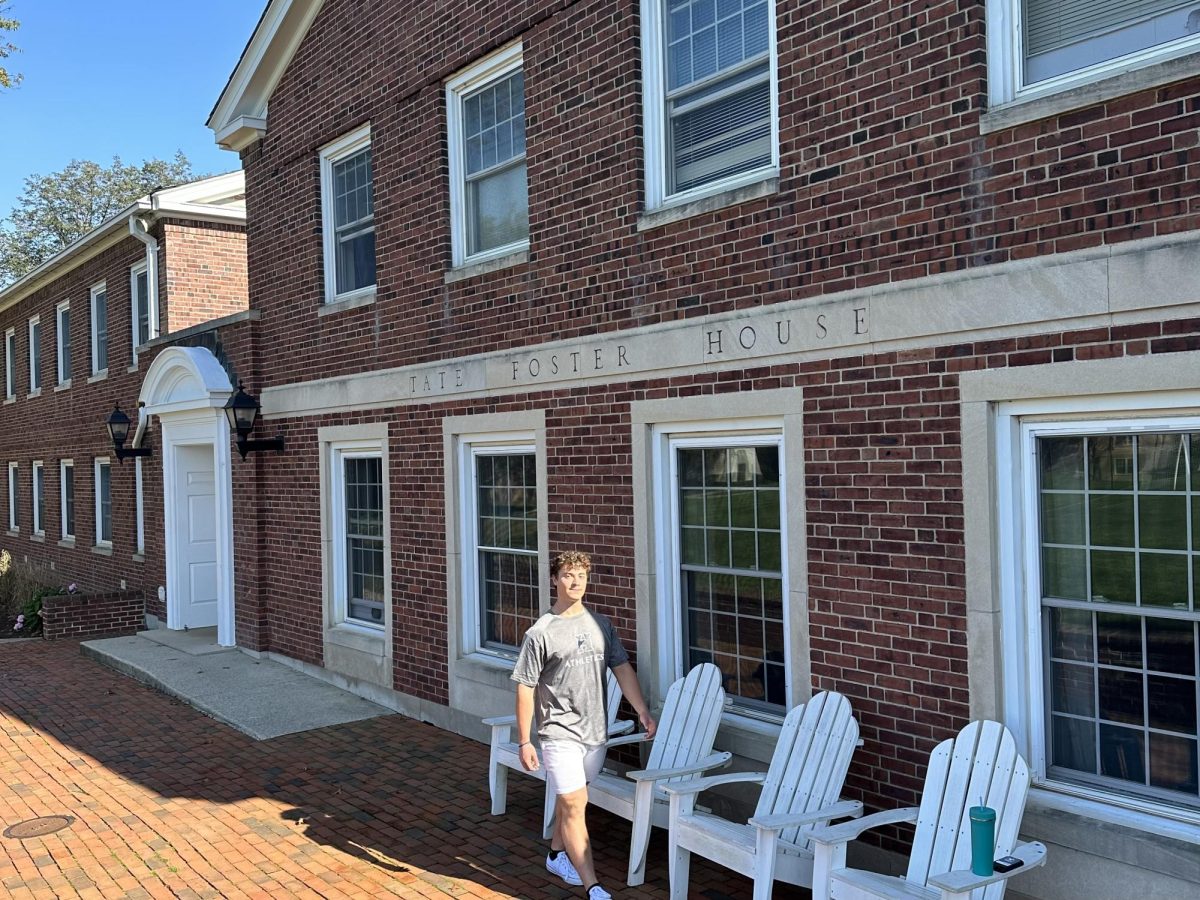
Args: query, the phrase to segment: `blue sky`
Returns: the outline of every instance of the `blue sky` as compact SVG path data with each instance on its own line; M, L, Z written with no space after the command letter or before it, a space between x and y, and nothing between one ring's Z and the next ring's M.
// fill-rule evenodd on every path
M217 173L240 168L238 154L217 148L211 131L204 124L265 7L267 0L169 0L155 4L133 0L7 0L8 14L22 25L10 39L22 49L6 61L8 69L25 75L20 87L0 93L0 219L9 215L27 175L57 172L73 159L90 159L107 165L116 154L128 165L153 157L170 158L180 148L198 173Z

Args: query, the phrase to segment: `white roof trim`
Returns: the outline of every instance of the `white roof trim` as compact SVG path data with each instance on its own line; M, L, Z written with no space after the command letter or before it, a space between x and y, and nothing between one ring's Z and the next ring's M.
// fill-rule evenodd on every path
M265 133L267 104L270 97L323 4L324 0L270 0L257 26L206 123L213 132L218 144L227 149L240 150Z

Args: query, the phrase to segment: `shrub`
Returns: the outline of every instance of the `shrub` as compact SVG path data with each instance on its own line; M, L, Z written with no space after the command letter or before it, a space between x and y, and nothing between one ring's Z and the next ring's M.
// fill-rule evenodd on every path
M41 616L42 598L47 595L62 593L64 589L50 586L55 580L50 574L32 566L19 564L14 561L8 550L0 551L0 634L36 635L41 633L42 623Z

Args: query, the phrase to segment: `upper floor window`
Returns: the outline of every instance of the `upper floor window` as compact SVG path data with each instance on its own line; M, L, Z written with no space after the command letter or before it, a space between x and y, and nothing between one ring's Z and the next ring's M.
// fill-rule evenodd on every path
M15 328L9 328L5 334L5 395L7 399L14 399L16 392L16 335Z
M493 55L447 82L447 96L450 143L452 244L455 265L510 253L527 247L529 237L527 174L525 155L525 112L521 45L516 45Z
M988 0L989 72L992 104L1048 94L1200 49L1200 8L1194 0L1185 3L1178 0Z
M138 347L157 336L157 325L155 311L151 309L149 282L146 263L142 263L132 267L130 271L132 352L134 361L136 361Z
M45 535L45 485L44 464L42 460L37 460L32 463L32 491L33 535Z
M108 367L108 331L106 286L102 283L91 288L90 293L91 336L91 350L92 372L94 376L106 372Z
M370 131L369 124L320 150L326 302L333 302L373 292L376 281L375 230L373 208L373 182Z
M774 0L642 0L643 58L645 77L647 204L649 208L725 190L762 177L778 168L778 127L776 110Z
M28 327L29 353L29 389L31 394L40 391L42 385L41 380L41 329L40 316L34 316L29 320Z
M57 380L60 385L68 383L71 378L70 329L69 302L65 301L58 305L56 310L57 340Z

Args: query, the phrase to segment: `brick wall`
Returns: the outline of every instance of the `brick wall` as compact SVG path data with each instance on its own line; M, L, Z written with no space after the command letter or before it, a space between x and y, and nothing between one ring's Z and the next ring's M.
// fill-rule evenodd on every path
M253 297L264 312L265 379L276 384L422 361L742 308L1192 228L1200 222L1200 80L1183 81L984 136L978 127L986 96L984 0L840 4L778 0L781 174L776 194L645 231L635 229L643 197L640 42L636 2L460 1L440 5L436 16L395 0L326 2L271 100L267 137L245 153ZM450 248L444 78L517 37L524 43L531 245L528 263L446 285ZM370 306L318 320L322 291L318 148L367 121L371 123L377 226L378 300Z
M132 634L144 629L144 606L141 591L119 591L88 595L56 595L43 598L43 635L46 640L73 639L103 635L119 635Z
M170 301L165 310L161 333L177 332L195 325L248 309L245 226L208 224L202 227L174 220L162 222L164 269L161 277Z

